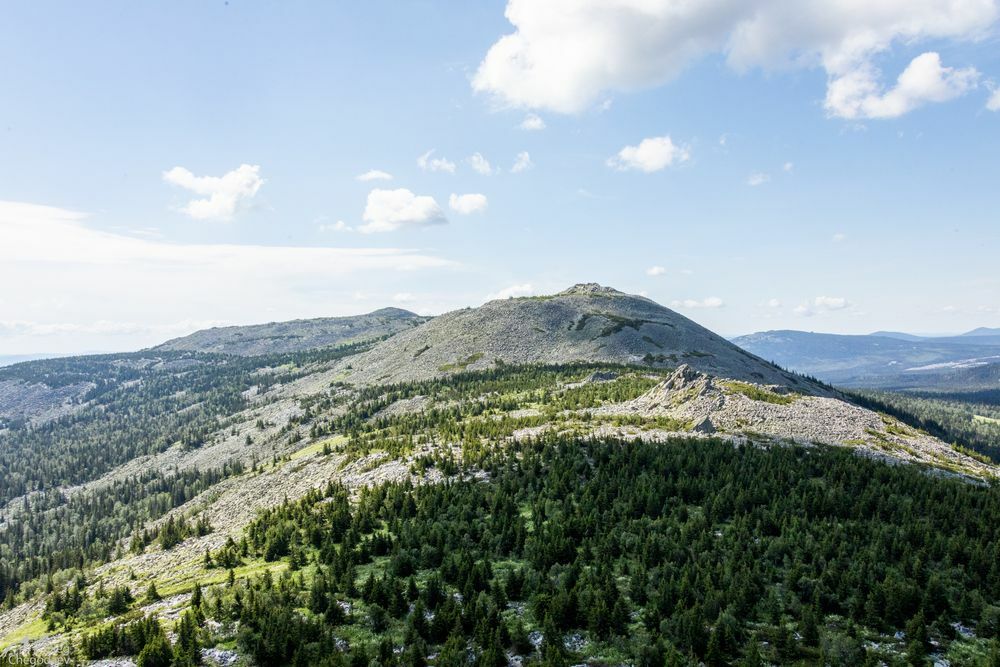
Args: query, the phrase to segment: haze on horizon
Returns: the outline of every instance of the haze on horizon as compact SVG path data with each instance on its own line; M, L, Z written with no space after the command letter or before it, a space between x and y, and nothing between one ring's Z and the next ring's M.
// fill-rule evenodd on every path
M30 3L8 7L0 31L0 90L0 355L133 350L210 326L363 313L390 305L432 315L494 298L557 292L574 283L593 281L649 297L727 336L779 328L848 333L888 330L945 333L1000 326L996 146L1000 145L1000 0L875 1L862 8L845 0L781 3L750 0L710 21L707 3L669 13L667 2L538 1L265 5L234 1L181 5Z

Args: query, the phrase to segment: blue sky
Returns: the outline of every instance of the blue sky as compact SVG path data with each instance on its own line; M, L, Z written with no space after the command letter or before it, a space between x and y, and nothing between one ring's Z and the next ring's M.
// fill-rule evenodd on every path
M596 281L655 299L728 336L774 327L850 333L886 329L947 333L1000 324L999 125L997 3L984 0L872 0L868 15L846 0L712 2L674 11L666 0L462 2L273 3L231 2L130 3L19 3L7 7L0 28L0 316L0 354L134 349L205 326L366 312L389 304L435 314L502 295L555 292L575 282ZM391 174L391 180L358 180L371 169Z

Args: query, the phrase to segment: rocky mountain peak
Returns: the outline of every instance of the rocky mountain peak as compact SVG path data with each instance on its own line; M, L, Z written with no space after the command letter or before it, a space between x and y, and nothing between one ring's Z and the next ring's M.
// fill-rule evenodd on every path
M591 282L592 283L578 283L569 288L558 293L557 296L584 295L593 295L597 294L606 295L620 295L624 297L625 293L610 287Z

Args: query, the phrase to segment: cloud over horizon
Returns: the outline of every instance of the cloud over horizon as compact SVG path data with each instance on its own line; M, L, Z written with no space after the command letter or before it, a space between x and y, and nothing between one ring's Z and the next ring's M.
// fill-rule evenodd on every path
M392 273L452 269L458 265L448 259L405 248L351 248L185 243L139 238L101 230L85 224L91 216L82 212L22 202L0 201L0 281L8 285L32 285L30 290L7 292L3 297L5 329L0 330L0 337L24 337L43 332L49 339L63 334L76 350L85 349L86 334L116 334L151 343L149 333L181 335L208 322L243 322L356 312L349 300L335 295L344 290L345 279L394 283ZM322 299L323 311L317 311L316 293L332 295Z

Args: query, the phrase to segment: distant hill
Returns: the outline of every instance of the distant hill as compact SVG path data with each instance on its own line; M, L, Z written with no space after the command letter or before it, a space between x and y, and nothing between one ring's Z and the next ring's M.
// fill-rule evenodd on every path
M891 338L908 341L917 341L924 340L924 337L917 335L900 332L886 331L878 331L871 334L871 336Z
M962 334L962 336L969 337L981 337L983 336L1000 337L1000 328L979 327L979 328L973 330Z
M783 330L754 333L733 339L734 344L790 370L814 376L826 382L850 387L923 389L932 390L973 390L995 388L1000 384L991 368L995 366L1000 372L1000 338L991 335L923 338L901 338L882 332L877 335L842 335Z
M389 307L362 315L298 320L245 326L235 326L206 329L181 338L174 339L155 347L153 351L191 351L230 354L242 356L295 352L382 338L424 323L429 319L403 309Z

